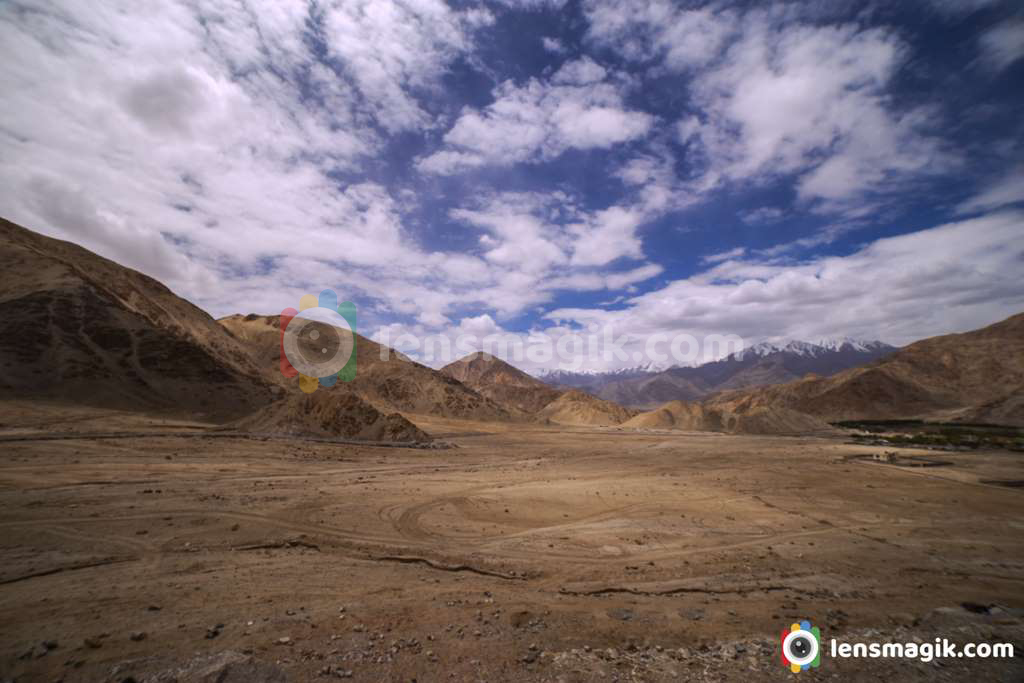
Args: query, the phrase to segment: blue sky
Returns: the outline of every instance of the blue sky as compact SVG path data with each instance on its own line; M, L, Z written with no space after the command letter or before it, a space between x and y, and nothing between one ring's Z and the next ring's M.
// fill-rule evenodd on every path
M1024 13L1015 1L691 3L584 0L261 2L199 2L4 3L0 10L0 213L28 227L78 243L157 278L213 314L275 312L329 286L359 305L361 330L371 336L560 333L613 323L637 345L655 333L736 334L749 341L856 335L901 344L926 336L978 327L1024 309L1024 213Z

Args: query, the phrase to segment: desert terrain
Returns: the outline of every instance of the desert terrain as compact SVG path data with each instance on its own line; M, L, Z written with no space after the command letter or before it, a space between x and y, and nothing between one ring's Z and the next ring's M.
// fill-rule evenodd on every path
M297 437L269 437L159 415L29 401L6 401L0 417L0 518L3 564L0 574L0 681L308 681L544 681L779 680L793 676L779 664L778 634L794 620L809 618L822 629L823 640L951 640L1024 643L1024 489L1020 454L1001 451L938 452L899 449L895 462L871 460L884 449L850 442L843 433L795 437L494 422L407 415L435 439L434 448L372 446ZM808 680L1022 680L1024 666L1016 660L823 660L821 668L802 674ZM928 468L910 455L943 463Z

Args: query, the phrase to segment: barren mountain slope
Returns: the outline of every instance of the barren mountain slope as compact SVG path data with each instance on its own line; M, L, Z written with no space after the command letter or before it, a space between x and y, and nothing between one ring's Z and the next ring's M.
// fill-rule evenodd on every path
M429 436L398 413L384 414L353 393L336 386L332 388L321 387L313 393L289 392L284 398L234 423L236 427L253 432L304 436L331 437L364 441L397 442L423 442L431 440Z
M44 237L0 218L0 366L0 396L51 399L118 408L167 409L211 419L231 419L266 404L271 398L271 385L264 380L241 345L205 312L179 297L157 281L70 243Z
M357 373L354 381L337 384L336 389L354 392L382 412L400 411L405 413L481 419L508 419L508 412L493 401L445 374L409 360L405 356L356 334ZM297 378L287 379L280 373L280 316L253 315L229 315L218 322L244 343L269 380L298 391Z
M666 371L650 376L612 382L601 388L597 393L600 398L616 402L621 405L643 408L673 400L694 400L706 396L712 390L701 377L685 377Z
M690 431L710 431L752 434L799 434L830 431L831 427L825 422L815 417L786 408L758 407L741 412L732 412L726 408L695 402L672 401L654 410L642 413L623 423L622 427L641 428L676 429Z
M559 397L563 392L550 386L507 363L487 353L477 352L460 359L441 368L441 372L459 381L510 410L532 415Z
M540 410L537 415L538 419L564 425L608 426L617 425L631 418L636 413L613 402L603 400L577 390L569 390Z
M919 341L867 366L852 369L827 378L813 378L751 390L727 392L708 400L707 405L742 414L759 407L788 408L826 420L918 418L932 416L955 417L959 412L968 413L990 403L1003 401L1024 387L1024 314L1018 314L1002 322L971 332L941 336ZM1008 418L1019 423L1021 418L1008 408Z

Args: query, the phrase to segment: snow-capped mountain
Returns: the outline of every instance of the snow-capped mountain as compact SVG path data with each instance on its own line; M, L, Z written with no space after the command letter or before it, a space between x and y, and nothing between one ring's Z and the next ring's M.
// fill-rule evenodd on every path
M537 373L536 377L549 385L584 389L595 390L611 382L638 378L652 375L667 369L671 365L648 362L636 366L608 371L602 371L583 369L576 371L559 369L543 370Z
M801 378L809 374L828 376L846 369L871 362L897 349L883 342L839 337L822 339L815 342L792 340L764 341L719 360L696 366L659 368L646 365L608 372L573 372L556 370L539 376L544 382L552 385L585 389L607 400L634 407L651 407L673 400L697 400L719 391L762 385L777 384Z
M871 353L880 351L887 352L891 351L895 348L881 341L865 340L847 337L823 338L813 342L794 340L778 342L767 341L756 344L733 355L738 356L752 355L758 357L763 357L775 353L786 353L798 356L809 357L815 357L825 355L829 353L844 351Z

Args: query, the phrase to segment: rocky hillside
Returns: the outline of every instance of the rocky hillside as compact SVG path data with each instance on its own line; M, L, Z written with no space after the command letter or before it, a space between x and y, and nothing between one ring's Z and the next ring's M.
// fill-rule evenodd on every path
M281 399L236 422L232 426L255 433L318 437L377 442L410 443L431 441L428 435L398 413L384 414L353 393L337 387L320 389L310 394L290 392Z
M616 403L604 400L578 390L569 390L541 409L537 414L538 420L564 425L587 426L609 426L621 424L635 415L635 411L624 408Z
M687 431L713 431L731 433L766 434L801 434L833 431L828 423L807 414L785 408L761 407L736 413L725 407L693 402L672 401L654 410L642 413L623 423L623 427L650 429L675 429Z
M337 384L336 389L353 392L382 412L398 412L484 420L510 418L509 411L489 398L483 396L450 376L409 360L403 355L356 334L357 373L354 381ZM280 372L280 316L251 315L230 315L217 321L245 346L268 380L297 391L297 378L286 379Z
M157 281L70 243L44 237L0 218L0 366L0 397L46 399L117 408L163 410L217 421L233 419L268 403L272 397L271 385L263 377L241 344L202 310L179 297Z
M441 368L441 372L455 379L512 411L528 415L532 415L559 397L562 392L519 370L510 364L484 352L476 352Z

